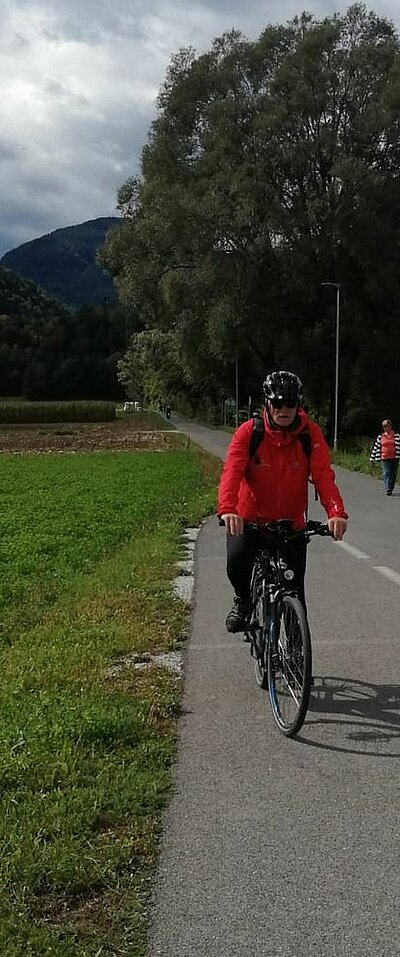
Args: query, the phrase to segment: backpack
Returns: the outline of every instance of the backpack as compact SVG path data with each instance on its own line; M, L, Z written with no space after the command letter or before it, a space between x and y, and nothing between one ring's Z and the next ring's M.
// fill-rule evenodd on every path
M253 428L249 448L249 461L254 460L257 465L257 451L264 437L264 421L262 417L256 414L253 417ZM311 439L308 427L297 435L297 438L309 463L311 455ZM318 501L318 495L314 485L315 495L315 500Z

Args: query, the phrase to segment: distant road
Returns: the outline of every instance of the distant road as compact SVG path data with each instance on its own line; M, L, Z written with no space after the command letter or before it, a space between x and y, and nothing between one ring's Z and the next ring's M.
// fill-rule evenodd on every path
M266 695L255 684L248 646L225 632L224 622L232 591L226 581L224 534L213 517L202 527L196 551L196 586L191 638L187 646L183 714L180 725L175 794L166 814L148 957L390 957L400 956L399 871L400 651L400 493L385 498L381 481L339 469L336 474L351 518L344 544L318 539L309 546L308 598L313 637L315 682L308 719L298 740L286 740L274 729ZM176 425L210 451L223 457L231 436L173 418ZM320 506L312 504L312 515L322 517Z

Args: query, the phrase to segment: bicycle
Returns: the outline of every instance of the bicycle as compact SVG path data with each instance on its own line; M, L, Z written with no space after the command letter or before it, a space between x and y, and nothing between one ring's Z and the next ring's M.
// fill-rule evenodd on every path
M312 653L310 632L304 607L293 584L294 573L288 566L286 559L286 545L293 539L303 537L307 543L316 535L333 537L327 525L316 521L309 521L303 530L294 530L290 521L283 520L273 523L245 523L248 527L258 532L260 543L254 565L251 584L251 611L245 637L250 642L256 679L259 686L268 690L272 713L279 730L287 736L294 736L301 728L306 716L312 683Z

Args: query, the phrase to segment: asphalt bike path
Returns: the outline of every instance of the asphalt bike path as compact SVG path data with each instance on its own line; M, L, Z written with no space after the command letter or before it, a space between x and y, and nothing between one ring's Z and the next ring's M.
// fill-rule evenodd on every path
M400 719L400 492L385 498L381 481L337 469L337 478L351 517L344 545L325 539L314 539L309 546L307 592L313 644L315 682L305 725L296 740L285 739L274 726L267 695L256 686L248 644L226 632L224 623L232 593L225 574L225 533L213 516L204 524L196 546L196 580L191 635L186 652L182 716L180 720L174 794L164 817L160 862L155 887L148 957L359 957L395 957L400 954L399 879ZM204 447L223 459L230 436L174 418L174 423ZM324 519L320 506L312 503L311 517Z

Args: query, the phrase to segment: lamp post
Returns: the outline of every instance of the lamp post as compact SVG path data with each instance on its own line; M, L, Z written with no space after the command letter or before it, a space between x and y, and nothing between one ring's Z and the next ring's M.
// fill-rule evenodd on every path
M239 368L238 355L238 351L236 348L235 357L235 396L236 412L235 414L236 428L238 428L239 422Z
M322 282L320 286L333 286L336 290L336 315L335 338L335 383L334 406L334 435L333 446L335 452L338 446L338 404L339 382L339 345L340 323L340 294L341 284L336 282Z

